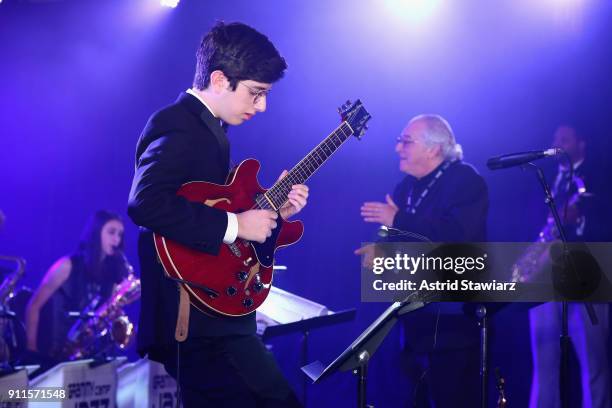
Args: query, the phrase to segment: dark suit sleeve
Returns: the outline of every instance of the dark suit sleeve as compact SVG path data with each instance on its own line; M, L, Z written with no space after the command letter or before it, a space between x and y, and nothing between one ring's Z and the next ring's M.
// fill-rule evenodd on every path
M128 215L136 224L187 246L208 253L217 254L227 227L227 216L226 212L198 203L191 202L175 194L184 182L189 181L190 168L197 159L192 139L188 133L172 131L155 138L143 146L144 150L137 159L136 169L128 204Z
M585 174L579 175L585 182L588 195L582 197L578 200L577 205L581 213L586 219L586 228L582 237L580 238L587 242L603 242L612 240L609 227L611 220L610 212L607 205L610 201L610 193L608 190L605 177L602 176L603 172L601 168L593 167L589 167L585 170ZM575 224L566 227L566 229L576 228ZM559 214L563 217L563 206Z
M406 231L416 232L436 241L441 239L437 237L444 237L444 241L484 241L486 237L486 220L488 209L488 193L485 181L479 176L467 177L463 176L449 183L453 186L452 193L443 198L444 202L440 203L441 210L426 214L422 213L412 214L405 211L405 207L398 212L394 219L393 227Z

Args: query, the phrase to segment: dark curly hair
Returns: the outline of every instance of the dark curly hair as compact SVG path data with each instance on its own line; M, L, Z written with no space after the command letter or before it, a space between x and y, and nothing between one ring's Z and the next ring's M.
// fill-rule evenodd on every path
M252 80L264 83L273 83L282 78L287 65L284 59L268 38L251 27L242 23L228 23L218 22L203 38L196 54L196 71L193 86L199 90L206 89L210 82L210 74L219 69L229 80L231 89L235 90L239 80Z

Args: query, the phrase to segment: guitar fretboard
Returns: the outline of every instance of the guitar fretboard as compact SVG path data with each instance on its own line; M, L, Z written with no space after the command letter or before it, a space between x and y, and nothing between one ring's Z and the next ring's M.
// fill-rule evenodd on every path
M288 200L287 195L291 191L292 185L298 184L302 184L312 176L333 154L341 145L353 135L353 131L347 122L342 122L338 127L295 166L285 177L274 184L267 192L256 199L257 208L264 209L278 210Z

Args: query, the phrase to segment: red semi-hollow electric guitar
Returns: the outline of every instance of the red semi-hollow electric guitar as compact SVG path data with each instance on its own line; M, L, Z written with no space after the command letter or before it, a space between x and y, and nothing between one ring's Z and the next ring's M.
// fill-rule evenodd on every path
M204 312L229 316L239 316L251 313L264 302L272 285L274 254L276 249L293 244L300 239L303 233L303 224L299 221L286 221L279 218L271 236L262 244L238 239L231 245L222 244L218 255L211 255L187 247L154 233L154 242L159 259L168 275L182 284L189 294L191 303ZM197 202L226 211L238 213L253 209L268 209L278 212L285 202L293 184L303 184L350 136L362 137L366 129L366 123L371 117L359 100L354 103L347 102L339 110L343 122L284 177L267 190L261 187L257 180L260 163L253 159L246 159L229 174L227 186L197 181L185 183L176 193L193 202Z

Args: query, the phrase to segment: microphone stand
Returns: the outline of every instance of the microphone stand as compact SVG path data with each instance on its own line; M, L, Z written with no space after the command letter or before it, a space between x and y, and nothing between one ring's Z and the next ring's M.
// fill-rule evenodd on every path
M560 339L561 364L560 377L561 404L562 408L569 408L569 363L569 345L570 339L568 327L568 302L564 300L562 303L562 325ZM568 241L550 189L541 168L530 162L523 167L527 166L536 172L538 179L544 191L545 197L545 203L548 205L553 217L557 229L563 245L564 258L569 260L573 273L577 273L574 265L570 258L567 245ZM597 324L597 318L592 305L585 303L592 324Z
M489 317L486 303L477 304L474 314L477 319L480 332L479 366L480 386L480 403L481 408L487 408L488 397L489 355ZM378 235L383 238L392 237L409 237L422 242L433 243L430 239L422 235L409 231L400 230L392 227L387 227L383 225L379 228Z

